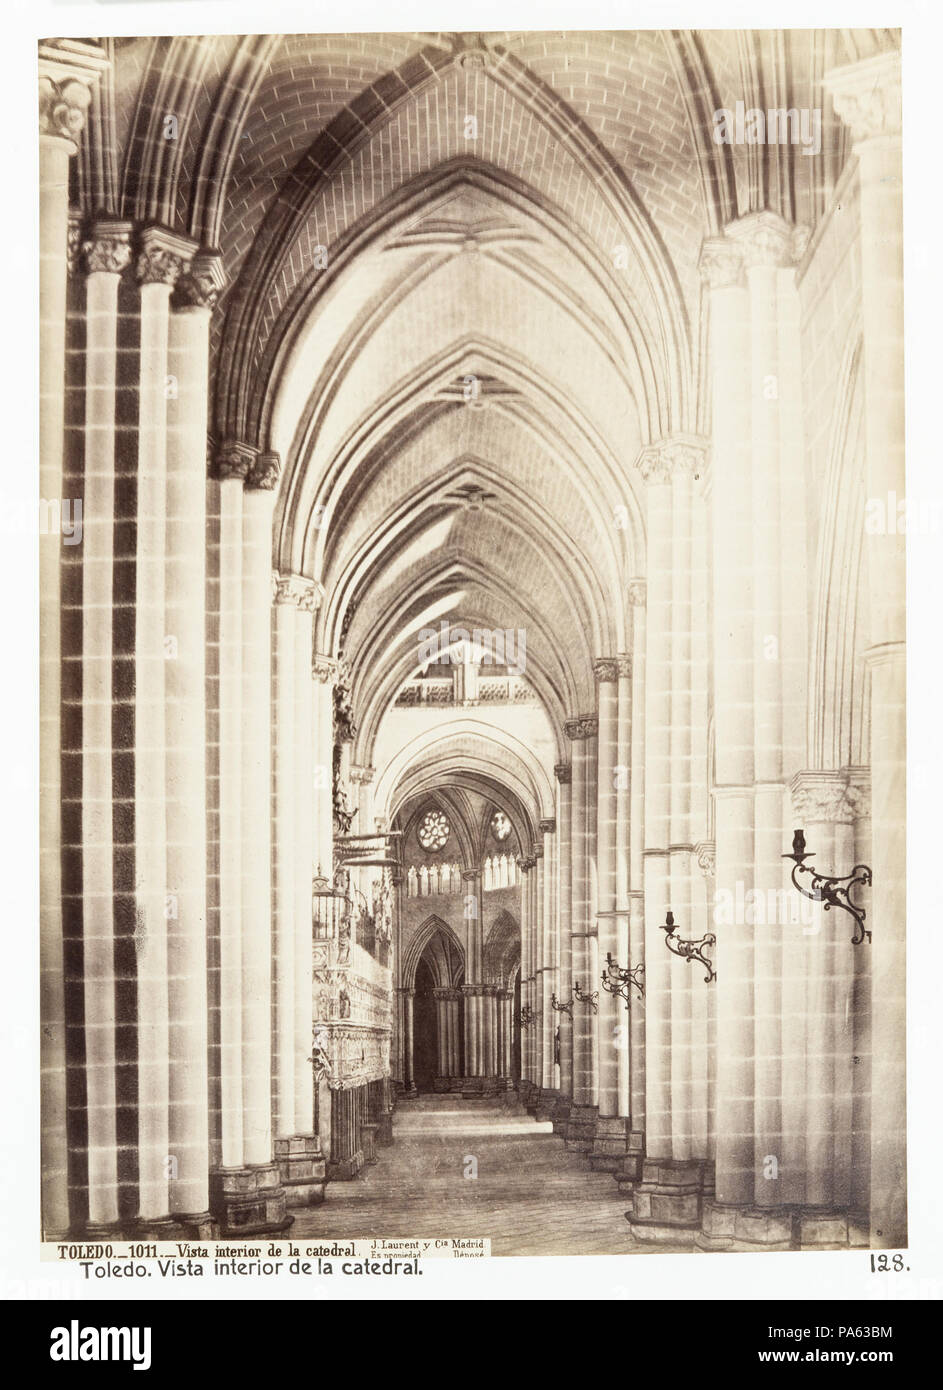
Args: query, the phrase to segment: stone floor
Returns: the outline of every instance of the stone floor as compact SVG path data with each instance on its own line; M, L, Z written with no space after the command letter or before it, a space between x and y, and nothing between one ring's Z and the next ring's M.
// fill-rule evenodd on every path
M513 1098L504 1103L442 1095L399 1101L394 1116L394 1146L378 1149L378 1160L353 1181L329 1183L323 1207L296 1212L292 1238L490 1237L493 1255L617 1254L667 1250L636 1243L624 1218L624 1203L610 1174L592 1172L583 1156L565 1152L563 1139L553 1134L550 1123L536 1123ZM466 1176L477 1164L477 1177Z

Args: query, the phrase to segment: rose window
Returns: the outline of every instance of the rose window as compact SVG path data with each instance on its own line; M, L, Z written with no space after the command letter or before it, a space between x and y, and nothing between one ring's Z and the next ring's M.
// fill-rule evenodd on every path
M419 826L418 837L421 846L428 851L437 851L444 847L449 838L450 828L447 818L441 811L433 810L426 813Z

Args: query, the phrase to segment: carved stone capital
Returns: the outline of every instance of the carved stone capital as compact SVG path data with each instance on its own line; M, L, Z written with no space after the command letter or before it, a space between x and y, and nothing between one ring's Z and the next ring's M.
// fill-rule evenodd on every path
M539 820L538 825L539 831L543 834L553 834L556 830L556 820L553 818L544 818Z
M699 262L699 269L702 279L712 291L744 286L745 280L742 248L732 243L725 237L713 237L703 241Z
M708 448L706 441L695 435L678 434L643 448L635 465L648 484L668 484L674 476L688 474L693 476L703 471L706 464Z
M554 774L558 782L562 785L567 785L571 784L572 778L572 768L570 763L566 762L554 765Z
M629 581L627 588L627 595L630 605L634 607L645 607L647 600L647 582L643 579L634 579Z
M188 269L198 246L192 240L161 226L152 226L144 229L140 237L140 246L136 267L137 278L141 284L163 284L173 288L184 271Z
M258 454L254 465L246 479L246 488L263 491L275 491L280 473L280 458L276 452L269 451Z
M314 613L319 606L321 595L321 587L316 581L297 574L274 575L274 599L276 604L286 604L294 606L305 612Z
M194 255L188 267L180 276L177 282L173 298L174 308L184 312L190 309L201 309L213 311L226 284L222 258L220 252L201 250Z
M236 480L244 481L255 463L258 452L254 447L235 440L226 440L218 448L215 459L215 472L220 481Z
M312 677L322 684L327 684L334 680L337 668L335 660L323 654L315 654L312 666Z
M95 41L58 38L45 39L39 44L38 65L38 107L39 133L41 137L68 142L74 154L83 130L91 100L91 89L109 65L107 54Z
M850 824L868 812L870 805L869 789L858 779L853 779L849 769L835 770L808 770L797 772L790 785L793 804L798 824L833 823Z
M593 663L593 674L597 683L613 683L617 681L619 676L618 663L616 657L597 657Z
M592 716L582 715L564 722L564 730L566 737L572 741L591 738L598 735L598 716Z
M101 219L92 224L88 238L81 244L87 274L103 273L119 275L126 269L131 260L131 237L133 226L132 222L113 219Z
M747 269L758 266L781 268L795 264L804 250L808 240L808 228L798 228L773 211L763 210L742 216L726 228L726 236L741 248L744 265Z
M698 865L705 877L709 879L715 879L716 861L716 845L714 841L701 841L694 844L694 851Z
M861 62L833 70L825 75L824 88L831 95L836 114L850 129L855 145L877 138L900 136L902 128L901 60L899 50L876 55Z
M351 765L350 772L350 782L357 785L371 785L375 778L375 768L371 766Z

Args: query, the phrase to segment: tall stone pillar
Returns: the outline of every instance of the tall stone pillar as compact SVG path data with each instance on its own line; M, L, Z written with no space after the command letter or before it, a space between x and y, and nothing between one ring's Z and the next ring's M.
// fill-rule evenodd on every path
M414 1000L415 992L413 988L401 987L398 991L399 1007L401 1014L400 1036L402 1041L401 1069L403 1093L408 1096L415 1094L413 1046L414 1036Z
M751 375L750 310L741 249L722 237L705 243L700 264L710 289L710 347L712 391L713 632L715 783L714 787L716 891L736 900L738 885L742 897L753 888L754 856L753 813L754 759L753 671L754 649L752 598L754 554L751 455ZM716 954L716 1199L720 1205L750 1205L754 1189L754 1145L753 926L734 922L718 928Z
M243 1112L242 929L242 792L243 695L242 690L242 593L244 482L255 460L256 450L237 441L226 441L217 453L216 472L219 483L220 540L219 555L219 783L220 1007L221 1175L232 1174L234 1184L245 1163ZM224 1176L217 1181L217 1191L225 1180Z
M644 880L646 740L645 731L646 698L647 586L645 580L635 579L628 584L628 597L632 615L632 711L630 797L630 889L629 966L646 965ZM645 1054L646 1020L645 996L633 1000L629 1016L631 1144L636 1153L643 1149L646 1124L646 1058ZM623 1165L627 1177L631 1177L627 1163Z
M785 714L784 658L807 656L803 632L799 652L790 652L784 622L784 591L782 561L784 547L783 515L802 502L804 493L783 470L781 413L799 410L798 375L790 372L781 320L784 298L794 291L795 229L774 213L766 212L747 215L728 229L728 234L742 249L750 307L750 383L752 452L753 572L754 884L764 895L784 888L786 879L782 855L789 842L784 815L786 795L784 756ZM754 936L754 997L755 1014L754 1199L759 1206L780 1207L782 1188L762 1177L767 1155L783 1155L783 979L784 923L768 920ZM776 392L765 389L771 380L777 384Z
M312 674L315 683L312 722L314 808L314 871L330 879L333 873L333 685L336 674L336 661L319 652L313 657Z
M150 226L143 231L136 270L140 288L140 354L136 549L134 787L137 975L138 979L138 1144L140 1217L149 1223L169 1218L170 993L167 925L173 912L178 911L177 886L168 881L167 844L167 697L166 666L173 657L175 635L166 629L167 459L167 395L170 295L180 275L188 266L196 245L163 228Z
M539 902L540 919L538 928L540 948L537 983L537 1010L539 1014L540 1076L541 1093L537 1118L542 1120L552 1118L558 1096L558 1080L554 1058L554 1033L555 1015L550 1003L551 994L556 992L558 984L557 947L555 928L556 916L556 864L555 839L556 821L545 817L538 824L541 840L542 857L538 864L542 887Z
M532 857L534 861L533 878L533 892L530 905L531 960L530 964L532 1000L535 1022L530 1031L533 1077L535 1087L534 1100L538 1103L540 1090L543 1085L543 1028L542 1003L543 926L545 891L545 866L542 836L533 842Z
M798 1089L804 1102L796 1119L802 1129L802 1184L790 1184L790 1195L800 1208L799 1241L804 1248L849 1244L849 1214L853 1206L854 1076L857 1047L854 993L857 953L869 948L850 944L854 926L849 916L816 903L809 906L804 925L786 927L800 945L805 986L804 1037L799 1057L784 1058L786 1094L792 1096ZM856 862L855 824L861 809L861 792L847 770L803 770L791 780L795 825L802 827L815 858L813 865L824 872L847 873ZM855 900L861 902L864 890L856 889Z
M243 1093L247 1163L255 1167L271 1163L271 997L272 991L271 752L271 613L272 609L271 528L278 464L274 456L261 453L246 480L243 521L242 625L243 637L243 764L242 769L243 791Z
M771 211L748 214L728 227L726 239L705 243L702 266L709 282L715 418L711 489L714 523L715 803L717 902L775 901L784 888L786 759L796 757L796 729L804 720L804 696L795 675L807 660L804 622L793 593L806 580L802 565L797 570L795 509L804 517L802 486L790 421L800 408L797 321L793 268L804 235ZM781 1246L790 1236L782 1206L787 1184L766 1181L765 1173L785 1158L784 1068L790 1026L782 992L789 987L789 950L782 923L738 908L718 923L716 1014L717 1021L716 1198L705 1208L705 1242L713 1249L729 1240L746 1246Z
M475 1079L470 1085L466 1083L468 1094L481 1093L485 1059L483 1030L484 1024L482 997L483 948L482 929L481 870L476 867L462 869L463 891L463 916L466 923L467 942L466 977L463 987L465 1039L465 1077Z
M295 963L294 1043L295 1053L295 1138L292 1176L302 1180L296 1185L308 1205L318 1203L323 1196L323 1187L319 1186L323 1171L315 1120L315 1091L311 1059L313 1024L312 880L316 870L314 728L316 691L311 678L314 618L322 597L321 587L311 580L302 586L296 618L294 672L295 694L295 766L294 789L295 819L294 891Z
M433 993L436 1004L437 1038L437 1063L435 1083L436 1091L449 1089L445 1083L450 1074L450 1060L449 1037L450 1026L449 1013L449 998L452 991L446 988L435 988Z
M665 949L660 926L671 903L669 852L671 796L671 642L672 542L670 470L669 457L654 446L643 453L638 465L646 484L647 532L647 589L645 687L644 857L645 959L646 1152L649 1158L668 1159L672 1157L671 1116L671 959ZM687 982L681 979L677 987L684 988Z
M554 992L558 1001L569 1001L572 991L571 950L572 925L571 910L572 855L571 765L567 762L558 764L554 768L557 785L558 890L558 965ZM555 1129L563 1129L569 1115L573 1085L572 1021L569 1012L553 1010L548 1001L556 1051L559 1055L559 1096L554 1115Z
M593 994L596 982L597 941L595 933L596 883L595 811L596 791L596 741L599 721L596 716L582 716L564 723L565 733L573 743L571 809L571 970L574 990L578 984L582 994ZM567 1125L566 1144L572 1151L589 1152L592 1146L598 1109L596 1101L596 1020L591 1004L572 998L573 1071L573 1100Z
M632 758L632 694L633 668L631 656L624 654L617 657L617 733L616 765L614 770L616 802L615 853L615 957L623 969L631 966L630 886L631 882L631 791L633 775ZM631 1003L628 1010L620 999L615 1038L617 1062L617 1113L628 1121L632 1115L631 1096ZM605 952L600 949L600 972L605 968Z
M295 1130L295 1067L294 1024L295 904L294 828L296 811L293 779L295 751L295 690L294 669L296 653L295 622L301 588L294 575L280 576L276 586L274 616L274 785L275 791L274 836L275 886L273 934L274 946L274 1030L273 1118L276 1140L289 1137Z
M89 1221L93 1229L109 1228L117 1219L116 1054L112 730L115 426L118 294L120 276L131 260L130 223L100 221L94 225L84 248L88 273L86 284L86 441L83 502L82 729L82 861L84 982L88 1143Z
M532 945L531 934L531 913L532 883L531 874L535 861L525 855L518 862L521 886L521 974L520 997L522 1013L533 1007L532 999L531 956ZM534 1025L526 1026L521 1025L521 1094L524 1105L530 1105L533 1085L531 1035ZM466 1031L466 1057L468 1050L468 1036Z
M891 526L885 536L868 536L871 640L867 658L871 676L872 893L874 932L871 948L872 993L882 1004L874 1013L871 1130L871 1245L888 1248L906 1244L905 937L906 905L906 778L905 537ZM825 79L839 117L852 129L861 195L861 285L864 352L864 401L868 496L886 503L889 494L904 497L904 355L900 53L889 53L831 72Z
M209 1140L207 1106L207 850L206 827L207 768L206 689L206 446L208 415L210 318L223 283L220 257L199 252L177 282L168 332L168 377L175 389L167 393L167 510L165 575L166 635L173 640L173 659L166 662L167 883L176 911L168 914L169 1044L169 1153L176 1159L170 1174L170 1212L196 1238L209 1229Z
M40 779L40 1038L42 1163L42 1221L45 1239L54 1240L68 1232L69 1222L61 862L61 761L60 534L53 532L39 537ZM39 299L40 321L39 384L39 495L48 503L63 502L63 460L69 176L69 159L75 154L91 98L90 88L107 64L101 50L64 40L39 45ZM110 1196L101 1205L105 1221L113 1220Z
M706 1086L699 1091L700 1116L694 1106L694 1072L704 1056L707 1038L695 1035L694 1022L706 986L695 970L676 961L666 949L662 927L669 906L688 936L703 935L703 902L696 899L693 882L692 788L698 772L693 765L692 695L693 691L693 484L705 461L705 443L695 436L675 435L643 450L637 465L646 482L648 567L645 675L645 969L646 1157L628 1216L638 1239L675 1239L679 1228L697 1226L706 1146Z
M311 887L314 870L313 757L312 617L318 600L315 581L293 574L279 577L275 597L275 698L274 702L275 844L275 999L274 1150L289 1206L312 1205L324 1200L324 1162L314 1124L314 1085L310 1059L313 1028L312 927Z
M625 779L619 770L619 661L608 656L594 662L598 704L597 840L598 852L598 908L596 917L599 967L592 978L593 989L600 985L607 954L620 960L620 919L617 908L617 883L619 782ZM614 1171L626 1147L625 1117L620 1115L619 1092L619 1056L624 1047L624 1001L600 988L598 999L597 1033L598 1041L598 1115L590 1164L596 1170Z
M272 783L271 714L272 571L271 564L273 502L279 462L274 454L259 454L247 474L242 508L241 621L241 725L240 729L241 851L240 977L242 1165L234 1171L225 1166L215 1175L215 1204L225 1234L278 1231L290 1224L277 1164L273 1160L272 1123L272 850L271 805Z

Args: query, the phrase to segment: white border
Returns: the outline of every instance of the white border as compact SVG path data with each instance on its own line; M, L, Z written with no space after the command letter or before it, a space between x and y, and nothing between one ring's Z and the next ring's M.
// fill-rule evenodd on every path
M80 1270L40 1264L38 1237L39 1152L38 1057L38 798L37 537L0 528L0 593L4 597L3 792L0 809L4 909L0 1007L3 1145L0 1160L0 1297L310 1299L357 1298L620 1299L939 1299L943 1293L943 1217L939 1168L943 969L940 914L943 667L940 660L943 536L908 541L910 767L926 768L919 781L911 774L909 806L909 1144L910 1274L872 1276L867 1254L658 1255L433 1262L422 1278L314 1281L147 1280L83 1282ZM898 27L903 29L908 486L912 494L941 497L940 413L943 390L939 186L943 32L933 0L887 4L802 0L758 9L755 3L613 4L477 0L474 6L418 1L389 7L352 0L322 16L311 3L228 0L127 4L17 0L3 13L7 71L4 83L4 322L0 337L6 402L0 475L0 508L29 506L36 495L37 345L35 43L43 34L129 34L463 30L551 29L746 28Z

